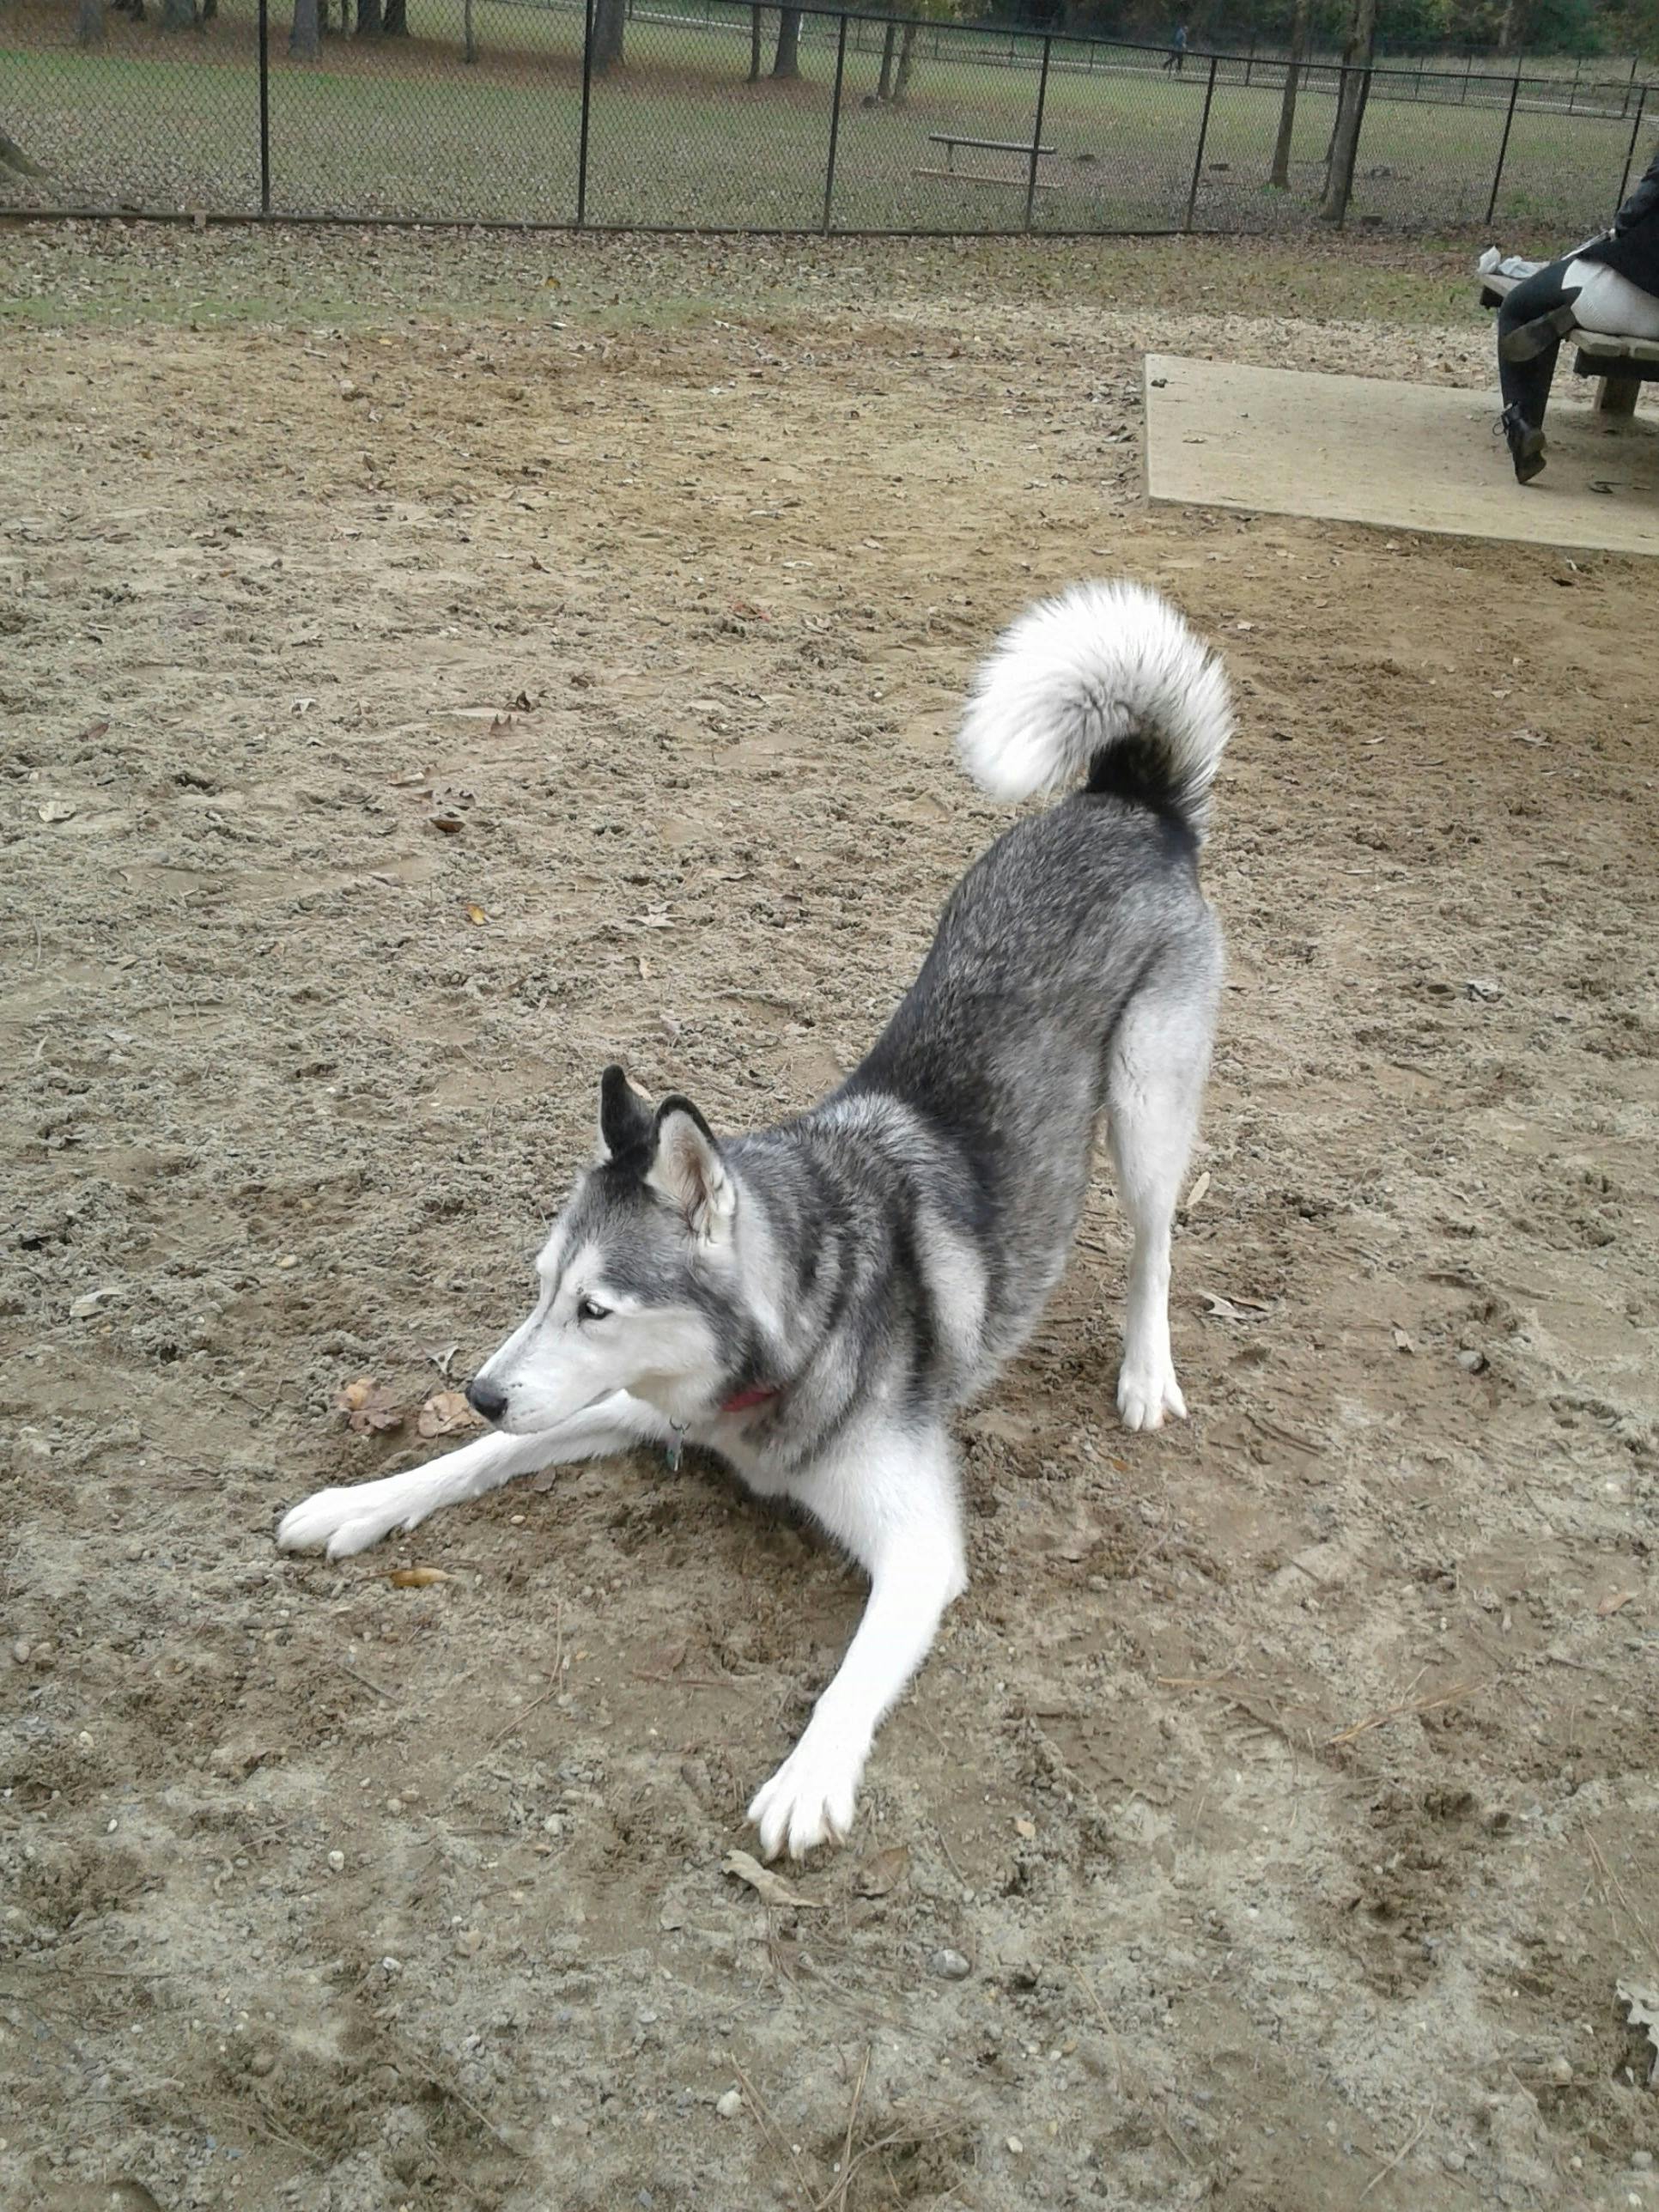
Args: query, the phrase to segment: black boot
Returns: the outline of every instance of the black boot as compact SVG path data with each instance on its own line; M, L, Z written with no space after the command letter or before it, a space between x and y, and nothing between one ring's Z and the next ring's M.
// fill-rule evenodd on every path
M1500 431L1506 439L1518 483L1527 484L1545 469L1544 452L1546 441L1541 428L1534 428L1527 422L1518 406L1513 404L1504 409L1495 428L1495 434Z
M1501 359L1520 364L1540 357L1572 333L1578 327L1571 304L1562 304L1544 315L1507 332L1499 341L1498 349Z

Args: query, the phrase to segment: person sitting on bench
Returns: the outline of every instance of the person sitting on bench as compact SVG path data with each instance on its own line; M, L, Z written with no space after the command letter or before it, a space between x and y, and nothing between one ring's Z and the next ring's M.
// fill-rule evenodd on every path
M1498 426L1506 440L1518 483L1529 483L1545 468L1543 424L1560 343L1576 327L1644 338L1659 338L1659 152L1618 213L1610 230L1527 277L1507 293L1497 317L1499 380L1504 405Z

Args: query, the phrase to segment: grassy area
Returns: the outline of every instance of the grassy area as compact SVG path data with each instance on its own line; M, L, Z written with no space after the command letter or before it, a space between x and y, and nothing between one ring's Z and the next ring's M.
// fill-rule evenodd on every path
M270 76L273 211L559 222L575 216L580 112L580 15L573 10L473 0L474 65L461 59L462 11L449 0L414 0L418 40L373 46L331 38L319 64L293 64L275 34ZM5 54L4 125L50 176L30 182L1 172L14 203L237 212L258 207L257 57L245 0L235 0L208 33L169 37L113 18L105 49L84 54L70 44L68 11L13 8L3 21L23 31ZM799 82L747 84L748 31L738 15L715 24L640 18L629 26L627 67L594 85L586 216L595 225L811 229L822 222L833 102L834 48L821 36L805 40ZM939 146L937 134L1027 143L1036 120L1037 40L953 30L918 62L906 109L868 104L879 70L878 31L866 25L848 42L832 221L842 229L1018 229L1024 221L1024 166L1016 155ZM1206 94L1203 71L1055 68L1048 76L1036 222L1047 230L1165 229L1185 222ZM1366 116L1355 219L1425 229L1482 222L1504 122L1501 109L1374 100ZM1192 217L1198 226L1273 232L1305 223L1316 203L1334 103L1328 89L1305 88L1299 106L1291 192L1266 188L1280 99L1276 86L1224 81L1216 88ZM1580 115L1520 112L1511 136L1497 219L1581 234L1610 211L1629 143L1628 124Z
M0 326L357 328L397 334L414 322L464 325L551 320L587 334L684 328L714 319L773 330L827 320L860 328L887 318L936 321L1000 313L1037 319L1085 303L1211 318L1231 313L1412 329L1490 328L1474 302L1462 242L1310 234L1293 239L844 240L684 240L284 228L208 230L49 224L9 234L3 246L7 281L0 286Z

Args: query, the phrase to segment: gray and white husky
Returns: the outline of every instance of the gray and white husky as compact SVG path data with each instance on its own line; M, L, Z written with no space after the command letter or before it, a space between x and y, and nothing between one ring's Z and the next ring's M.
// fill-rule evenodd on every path
M720 1455L752 1491L799 1504L869 1572L872 1591L860 1628L794 1749L748 1808L767 1858L846 1837L876 1729L929 1650L945 1609L966 1587L965 1547L950 1419L1028 1341L1067 1261L1103 1109L1121 1202L1134 1231L1117 1407L1132 1431L1186 1414L1172 1362L1168 1315L1171 1223L1207 1071L1223 963L1219 932L1196 875L1210 786L1231 725L1222 667L1164 599L1137 586L1091 584L1030 609L1007 631L979 675L957 741L963 765L987 792L1006 800L1081 787L1003 835L955 888L921 972L867 1056L829 1099L777 1129L721 1139L684 1096L649 1109L615 1066L600 1079L599 1145L540 1252L534 1310L477 1372L468 1395L495 1432L415 1469L313 1495L280 1522L278 1544L339 1558L548 1464L653 1445L696 1444Z

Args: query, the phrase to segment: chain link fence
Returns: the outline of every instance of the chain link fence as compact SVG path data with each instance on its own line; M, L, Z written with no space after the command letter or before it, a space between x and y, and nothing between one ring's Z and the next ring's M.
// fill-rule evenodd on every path
M1274 180L1291 62L1285 55L1188 53L1030 31L714 0L0 0L0 211L482 223L711 232L953 234L1289 231L1316 220L1344 70L1323 60L1297 67L1293 118ZM1363 74L1364 117L1348 221L1404 232L1492 224L1571 241L1606 223L1659 119L1659 101L1634 72L1605 77L1381 65Z

